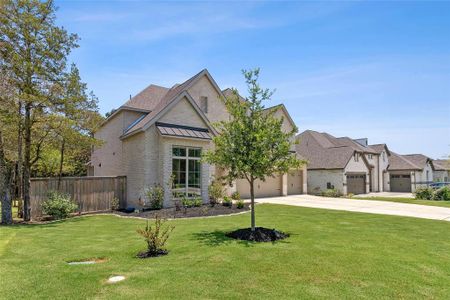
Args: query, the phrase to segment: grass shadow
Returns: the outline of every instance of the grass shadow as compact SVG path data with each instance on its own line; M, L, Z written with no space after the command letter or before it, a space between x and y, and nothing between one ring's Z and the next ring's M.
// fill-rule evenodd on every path
M240 244L242 244L248 247L254 246L256 244L255 242L239 240L234 239L226 236L227 231L216 230L214 231L204 231L196 233L193 234L194 239L205 245L215 247L232 243L236 242Z

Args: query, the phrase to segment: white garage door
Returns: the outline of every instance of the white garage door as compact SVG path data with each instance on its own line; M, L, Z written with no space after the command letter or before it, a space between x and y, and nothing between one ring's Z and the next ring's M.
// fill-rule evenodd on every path
M272 197L279 196L282 194L281 183L281 176L277 176L275 177L267 177L265 181L261 181L259 180L255 181L255 198ZM250 199L250 190L248 181L245 179L240 179L236 181L237 190L240 194L241 198L246 199Z

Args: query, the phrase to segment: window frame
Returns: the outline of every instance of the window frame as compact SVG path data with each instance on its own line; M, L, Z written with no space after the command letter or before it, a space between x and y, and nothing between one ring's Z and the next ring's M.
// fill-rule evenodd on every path
M185 146L177 145L172 145L172 175L173 177L175 173L174 168L174 160L185 161L185 178L184 187L178 188L176 190L184 189L184 192L180 191L174 192L175 178L173 180L171 190L172 188L172 195L173 199L179 199L183 197L191 198L200 197L202 196L202 188L201 190L202 182L202 165L200 161L201 159L202 148L200 147ZM190 161L194 161L194 169L198 162L199 169L198 172L198 186L189 183L190 175ZM177 155L175 149L184 149L184 156L182 155ZM199 155L197 156L190 156L191 150L197 150ZM191 189L200 189L198 194L188 191ZM183 151L178 151L178 153L182 153Z

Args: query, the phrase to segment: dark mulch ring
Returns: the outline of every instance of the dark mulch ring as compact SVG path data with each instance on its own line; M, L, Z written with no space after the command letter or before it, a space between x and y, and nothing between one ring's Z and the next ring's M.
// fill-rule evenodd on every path
M262 227L255 227L255 231L252 231L251 228L239 229L235 231L227 233L226 236L230 237L235 239L248 241L265 242L271 242L284 239L290 236L288 234L274 229L270 229Z
M226 207L220 204L216 204L215 206L207 205L203 205L199 207L181 208L178 211L174 208L166 208L158 210L151 210L141 211L137 213L134 212L128 213L121 211L115 211L116 214L126 216L133 216L146 218L153 219L157 215L161 218L165 219L174 218L189 218L196 217L215 216L233 214L250 210L249 203L245 203L244 208L238 209L235 204L231 207Z
M151 252L147 251L138 253L137 256L139 258L143 258L141 259L147 258L163 256L168 254L169 252L166 250L161 250L161 249L155 252Z

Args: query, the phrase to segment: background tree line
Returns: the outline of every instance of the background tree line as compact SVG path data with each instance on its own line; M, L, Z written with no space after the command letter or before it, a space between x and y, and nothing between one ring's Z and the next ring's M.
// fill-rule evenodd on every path
M93 138L93 133L103 119L98 110L98 100L92 92L88 92L87 85L83 83L76 65L68 63L68 56L74 48L78 47L78 36L67 32L63 27L55 26L56 8L52 0L47 1L31 0L0 0L0 195L2 202L2 223L11 223L11 199L22 199L23 207L19 210L25 221L30 220L30 178L36 176L75 176L86 175L86 165L89 160L91 147L99 142Z

